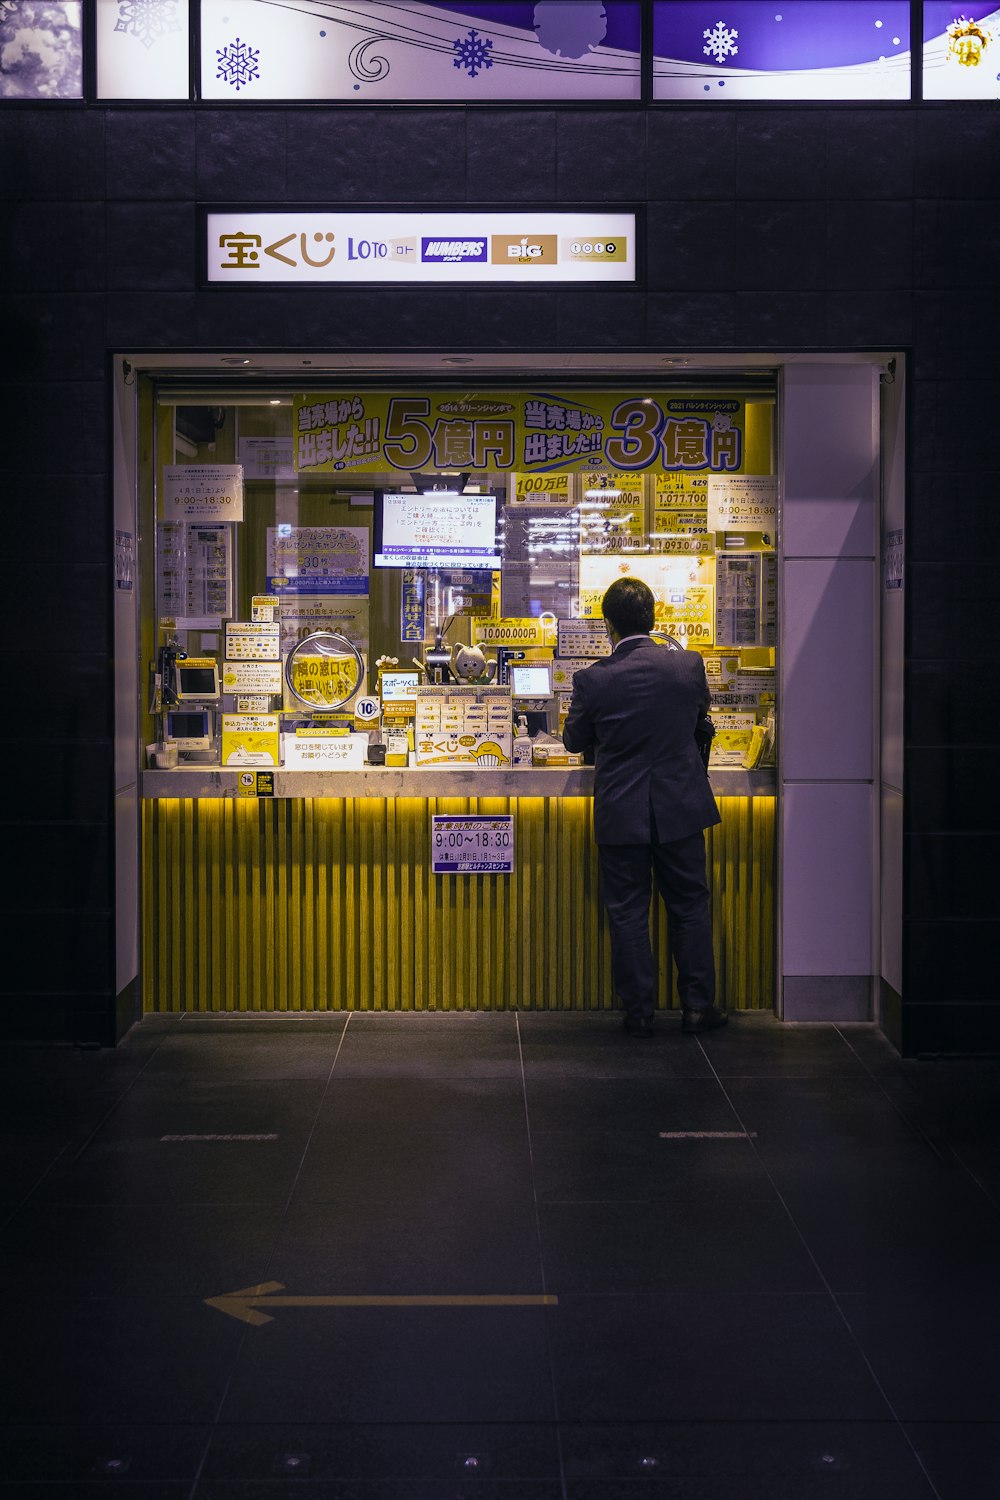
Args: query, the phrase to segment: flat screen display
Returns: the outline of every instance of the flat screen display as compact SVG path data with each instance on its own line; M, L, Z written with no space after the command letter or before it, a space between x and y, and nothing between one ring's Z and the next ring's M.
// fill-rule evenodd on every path
M193 661L178 661L176 666L177 682L177 697L179 701L209 702L219 698L219 683L217 663L213 660L200 659Z
M544 698L552 695L552 666L548 663L513 664L510 669L512 692L514 698Z
M443 490L429 493L384 493L376 496L374 566L389 568L445 568L498 569L502 566L496 536L496 497L491 494L460 494Z
M167 713L166 740L175 742L182 748L209 748L211 743L211 735L208 710L173 710Z

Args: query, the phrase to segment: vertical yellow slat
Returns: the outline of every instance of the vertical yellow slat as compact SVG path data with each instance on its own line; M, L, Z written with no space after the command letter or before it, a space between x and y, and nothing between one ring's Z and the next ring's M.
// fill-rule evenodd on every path
M146 1010L481 1007L599 1008L615 1005L588 799L328 799L301 801L160 799L143 806L143 985ZM774 882L775 799L720 798L723 823L707 836L720 996L732 1006L771 1008L775 989ZM430 815L511 812L515 823L515 873L510 877L434 877L429 872ZM661 1002L676 1003L668 924L658 900L651 913L654 948L661 966Z

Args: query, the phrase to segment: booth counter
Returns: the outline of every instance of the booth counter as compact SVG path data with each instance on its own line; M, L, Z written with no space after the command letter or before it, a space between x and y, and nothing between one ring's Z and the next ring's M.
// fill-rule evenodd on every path
M143 773L144 936L142 965L145 1011L317 1011L343 1009L614 1009L609 940L599 893L597 852L592 835L592 769L369 769L353 772L273 771L272 795L239 795L239 770L197 767ZM774 875L775 772L721 769L711 775L723 822L706 832L720 998L732 1008L772 1008L775 988ZM435 815L511 818L511 873L441 874L431 868L431 819ZM662 1006L677 1005L667 923L660 901L652 902L652 936L660 961Z

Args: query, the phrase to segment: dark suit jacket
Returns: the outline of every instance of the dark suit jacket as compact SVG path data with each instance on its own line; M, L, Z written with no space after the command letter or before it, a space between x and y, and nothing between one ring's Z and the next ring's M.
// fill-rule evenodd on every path
M593 754L595 763L594 828L598 844L644 844L682 839L721 820L694 737L696 721L708 710L710 700L703 659L695 651L672 651L644 637L620 644L612 654L575 674L571 707L564 727L564 743L571 752Z

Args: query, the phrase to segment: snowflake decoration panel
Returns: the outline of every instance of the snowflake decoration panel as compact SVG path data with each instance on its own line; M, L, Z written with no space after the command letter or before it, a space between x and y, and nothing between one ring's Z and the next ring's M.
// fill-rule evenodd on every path
M36 100L79 99L83 98L83 69L81 23L81 8L77 0L5 0L0 6L0 98Z
M979 8L937 0L925 0L923 11L923 98L939 100L1000 100L1000 9L992 4Z
M359 0L201 0L201 97L214 100L332 100L366 104L401 101L464 103L531 100L638 100L641 96L641 4L636 0L497 0L493 3L405 0L390 5Z
M653 99L724 103L737 99L777 100L906 99L910 97L910 9L908 0L731 0L655 0L653 16Z
M97 98L110 100L141 99L184 100L190 96L189 0L96 0Z

